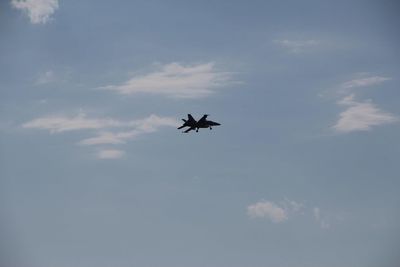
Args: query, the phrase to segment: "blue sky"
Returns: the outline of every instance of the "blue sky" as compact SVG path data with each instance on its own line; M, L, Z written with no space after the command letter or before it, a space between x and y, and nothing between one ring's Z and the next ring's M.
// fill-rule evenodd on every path
M398 4L393 1L198 1L8 0L0 2L0 102L0 260L1 266L54 267L130 267L134 266L189 267L337 267L398 266L400 241L399 180L400 133ZM198 118L206 113L222 124L211 131L202 128L198 133L183 134L176 128L188 112Z

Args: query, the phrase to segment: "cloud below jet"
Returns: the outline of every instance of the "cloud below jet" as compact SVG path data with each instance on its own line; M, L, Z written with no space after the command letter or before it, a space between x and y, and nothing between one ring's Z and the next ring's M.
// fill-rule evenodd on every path
M281 223L287 221L291 215L291 214L299 212L303 209L304 205L299 203L286 199L280 203L275 203L271 201L267 201L263 200L256 203L252 204L247 207L247 213L249 217L254 218L264 218L269 220L274 223Z
M21 10L27 14L32 24L45 24L50 20L51 16L59 7L58 0L12 0L11 5L15 8Z

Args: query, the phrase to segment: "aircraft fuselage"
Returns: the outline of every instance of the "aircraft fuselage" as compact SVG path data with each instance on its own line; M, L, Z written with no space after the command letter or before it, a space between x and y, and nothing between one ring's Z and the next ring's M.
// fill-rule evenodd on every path
M198 123L196 127L199 128L211 128L213 126L218 126L221 124L213 121L208 121L208 120L202 123Z

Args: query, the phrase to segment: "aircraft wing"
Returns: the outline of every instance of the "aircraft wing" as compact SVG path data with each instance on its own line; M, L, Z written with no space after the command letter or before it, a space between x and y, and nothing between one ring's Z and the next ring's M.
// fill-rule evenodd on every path
M207 114L203 115L203 116L198 122L199 124L200 122L200 124L205 122L208 115Z
M184 131L184 133L188 133L190 131L195 129L195 127L192 127L188 128L188 129Z

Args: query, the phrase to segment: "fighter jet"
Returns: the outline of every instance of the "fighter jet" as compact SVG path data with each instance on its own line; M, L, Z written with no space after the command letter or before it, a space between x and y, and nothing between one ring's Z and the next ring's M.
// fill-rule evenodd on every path
M220 124L216 122L207 120L208 115L206 114L198 121L197 121L193 118L191 114L188 114L188 120L182 119L184 122L184 124L177 129L181 129L185 127L189 127L188 129L183 132L186 133L187 133L192 130L196 130L197 133L200 127L201 128L208 128L211 130L212 130L212 126L219 126Z

